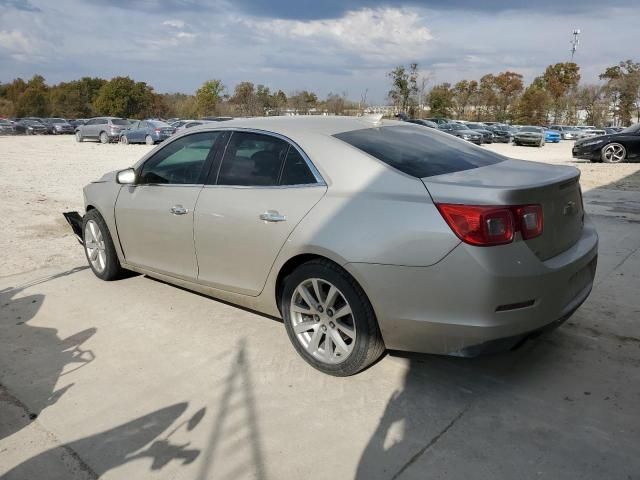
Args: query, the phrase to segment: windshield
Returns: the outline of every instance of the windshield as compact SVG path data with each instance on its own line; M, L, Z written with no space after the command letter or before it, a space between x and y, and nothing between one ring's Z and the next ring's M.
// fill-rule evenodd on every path
M476 123L467 123L466 126L471 129L485 129L487 128L483 125Z
M158 128L162 128L171 127L170 125L164 122L160 121L148 121L149 124L154 127Z
M408 175L421 178L472 169L501 162L506 159L502 156L475 146L452 136L437 132L435 130L411 125L362 129L337 134L333 136L347 143Z
M52 123L65 123L67 122L63 119L57 118L51 118L50 121Z
M543 129L539 127L535 127L525 126L520 129L521 132L526 132L543 133Z
M115 125L119 125L126 126L130 124L129 121L122 119L111 119L111 124Z
M575 127L563 127L564 132L565 131L574 132L580 131L581 130Z
M640 132L640 123L633 125L622 130L620 133L629 133L634 134Z

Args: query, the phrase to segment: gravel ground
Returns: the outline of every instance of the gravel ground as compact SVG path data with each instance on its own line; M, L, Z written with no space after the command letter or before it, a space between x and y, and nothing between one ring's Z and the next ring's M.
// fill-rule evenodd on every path
M0 235L0 250L13 253L4 262L0 277L34 270L48 266L59 266L71 260L82 260L83 254L60 213L69 210L82 210L82 186L110 171L128 167L152 148L145 145L100 144L91 142L76 143L73 136L16 136L12 137L0 137L0 188L5 219L4 227ZM622 164L618 165L594 164L584 161L576 161L571 158L572 141L558 144L548 144L541 148L496 144L484 147L513 158L576 166L582 171L582 183L584 192L597 188L640 191L640 164Z

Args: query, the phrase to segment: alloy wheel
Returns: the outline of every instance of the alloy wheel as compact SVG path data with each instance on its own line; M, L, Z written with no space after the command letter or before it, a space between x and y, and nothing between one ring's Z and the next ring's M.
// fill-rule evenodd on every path
M626 155L626 151L623 145L616 143L608 145L602 150L602 157L605 162L614 163L618 163L624 160Z
M312 278L301 282L294 291L290 305L290 313L293 330L297 339L306 351L319 361L330 364L337 364L346 360L354 349L356 337L356 329L351 307L343 294L332 284L324 279Z
M105 244L102 233L97 223L93 220L89 220L86 224L84 234L84 242L87 255L94 269L98 272L103 272L106 267L106 255Z

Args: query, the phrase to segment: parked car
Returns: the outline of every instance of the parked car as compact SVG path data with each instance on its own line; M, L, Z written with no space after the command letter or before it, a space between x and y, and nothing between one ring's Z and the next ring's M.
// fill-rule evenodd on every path
M43 118L39 117L24 117L19 120L25 121L23 120L26 120L38 123L44 126L45 128L44 134L53 134L53 128L52 126L47 124Z
M545 130L543 127L531 126L523 126L514 136L513 140L514 144L518 146L523 145L531 145L541 147L545 145Z
M19 134L33 135L38 134L47 134L48 130L46 126L41 122L37 120L27 119L22 119L14 122L14 128L16 133Z
M581 131L577 128L573 126L553 125L549 127L550 130L559 131L562 140L574 140L580 137Z
M191 128L202 125L206 123L210 123L212 121L204 120L186 120L188 121L180 122L176 122L178 123L182 123L180 126L176 127L172 125L177 133L178 132L179 132L186 129Z
M598 136L605 135L606 134L605 130L601 129L597 129L593 128L595 129L583 129L579 137L579 139L586 138L590 138Z
M447 123L438 125L438 129L445 132L449 134L468 141L477 145L481 145L483 142L483 137L481 133L471 130L467 126L463 124L453 123Z
M508 125L504 124L495 123L486 127L493 133L493 141L500 143L510 143L512 139L513 134L516 129L514 129Z
M451 120L446 118L440 117L434 117L430 118L425 119L427 120L437 124L440 127L442 125L446 124L451 123Z
M74 127L74 130L81 125L83 125L88 121L85 119L71 119L67 121Z
M620 163L629 160L636 160L640 158L640 122L617 133L578 140L574 145L572 151L573 158L589 159L593 162Z
M11 135L15 134L15 128L12 122L6 119L2 118L0 118L0 135Z
M164 140L165 140L175 133L175 129L167 123L155 120L143 120L131 128L121 132L120 142L124 144L135 143L145 143L148 145L153 145Z
M424 126L431 128L438 128L438 124L429 120L419 119L410 119L405 121L407 121L407 122Z
M77 127L75 136L77 141L81 142L85 140L97 140L104 144L119 140L121 131L128 127L130 124L127 120L116 117L97 117L89 120L83 125Z
M470 129L481 134L483 138L483 143L491 144L494 140L494 135L492 131L487 128L487 126L482 123L474 122L467 122L465 125Z
M548 143L558 143L561 141L561 137L560 133L554 130L545 129L544 134L545 132L545 142Z
M174 136L142 158L132 168L110 173L84 188L86 215L66 211L65 215L83 242L88 264L99 279L116 280L126 268L283 319L286 331L298 355L318 370L342 377L366 368L388 349L468 356L496 348L507 349L536 334L560 325L586 300L592 288L597 258L598 235L582 208L577 168L512 160L428 128L404 122L325 117L236 119L223 126L212 124Z
M61 118L48 118L44 120L46 124L51 127L51 132L54 134L74 134L75 130L73 126L66 120Z

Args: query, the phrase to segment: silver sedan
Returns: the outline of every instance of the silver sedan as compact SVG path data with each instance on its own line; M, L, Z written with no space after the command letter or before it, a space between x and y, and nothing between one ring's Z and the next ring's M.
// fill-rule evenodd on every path
M590 294L595 273L598 238L583 209L578 169L508 159L431 128L370 117L278 117L235 120L188 129L156 147L130 169L110 173L84 188L86 214L65 214L83 242L91 269L102 280L114 280L128 269L283 319L290 340L300 356L317 369L332 375L351 375L367 367L389 349L466 356L511 347L566 320Z

